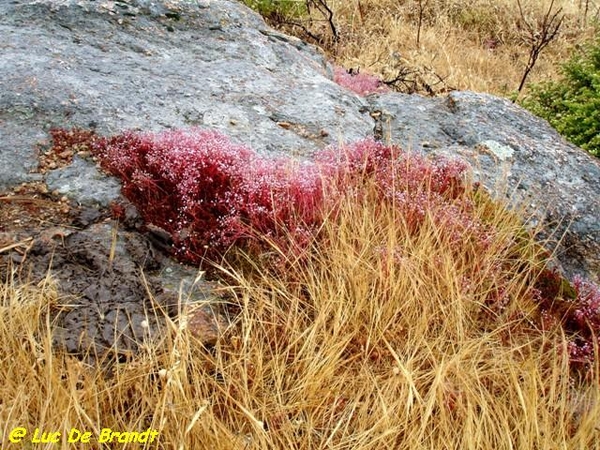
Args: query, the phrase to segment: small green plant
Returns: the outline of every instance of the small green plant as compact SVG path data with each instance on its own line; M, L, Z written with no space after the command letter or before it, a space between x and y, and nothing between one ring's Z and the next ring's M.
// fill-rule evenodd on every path
M523 101L523 105L535 114L549 121L553 127L570 141L596 156L600 157L600 37L595 42L586 45L563 66L563 79L558 82L550 82L537 85L532 88L532 95Z
M280 17L289 18L297 18L307 14L306 3L302 0L242 0L243 3L256 11L265 17L270 18Z
M288 32L295 30L292 34L323 46L326 42L336 42L340 39L334 20L334 15L333 11L326 0L242 0L242 2L262 15L270 25ZM315 24L326 23L326 29L329 31L324 34L320 31L315 31Z

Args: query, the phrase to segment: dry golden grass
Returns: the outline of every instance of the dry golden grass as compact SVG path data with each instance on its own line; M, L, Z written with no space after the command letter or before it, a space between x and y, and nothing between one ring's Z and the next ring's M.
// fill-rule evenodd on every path
M409 71L405 78L418 81L417 89L424 93L423 83L429 84L436 94L450 88L509 95L517 90L529 57L528 34L516 0L326 0L332 11L340 36L339 43L325 42L324 47L337 63L347 68L358 68L379 75L385 80L394 79L402 69ZM592 37L596 29L594 25L600 15L600 3L588 0L555 0L552 12L561 8L565 17L559 36L544 50L528 80L528 84L558 77L560 64L566 61L578 44ZM523 11L528 23L539 23L548 9L551 0L522 0ZM308 27L316 34L327 37L327 22L313 12L316 22ZM417 43L420 3L423 9L419 42ZM304 36L298 27L287 29ZM440 84L438 76L445 82Z
M16 427L67 433L74 427L98 436L102 428L123 431L159 430L159 437L147 448L216 449L583 449L600 448L600 384L578 385L570 377L560 333L541 333L535 329L535 307L525 300L533 274L539 269L539 247L531 240L521 247L522 258L516 261L505 243L523 234L517 217L484 197L474 213L494 224L499 231L485 254L466 244L457 252L445 233L427 220L420 234L409 233L391 205L379 204L368 196L361 202L350 200L341 205L338 219L324 223L321 245L315 246L304 261L285 260L288 270L273 272L247 262L245 272L222 266L239 312L213 350L206 350L189 336L183 323L173 323L161 344L147 347L134 362L115 366L109 374L52 351L47 314L51 305L60 301L49 279L45 286L18 286L8 283L0 286L0 359L5 377L0 386L0 436L3 448L74 448L62 438L57 445L8 444L9 433ZM484 306L489 291L502 281L510 301L501 314L495 314ZM114 443L109 448L131 448L139 444ZM394 258L381 257L403 248L403 253ZM498 276L497 264L507 266ZM471 279L471 286L464 286L465 276ZM102 447L93 440L89 448Z

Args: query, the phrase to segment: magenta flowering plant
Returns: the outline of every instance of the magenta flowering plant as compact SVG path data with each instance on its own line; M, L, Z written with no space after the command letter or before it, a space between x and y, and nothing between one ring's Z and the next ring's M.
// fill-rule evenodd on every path
M600 289L596 284L584 279L580 276L576 275L573 280L573 284L576 294L576 306L573 313L573 319L575 324L580 328L586 327L591 330L600 330Z
M198 245L202 246L216 238L215 232L219 227L219 221L230 213L233 207L230 193L231 187L239 183L241 168L252 153L244 147L235 145L218 133L207 131L169 131L162 133L141 133L127 132L113 137L101 139L96 142L94 148L104 168L123 179L123 194L137 206L146 221L162 228L172 235L175 243L176 254L184 259L197 262Z
M328 148L318 153L313 161L294 161L288 158L266 158L243 146L235 144L217 132L197 129L148 133L127 132L120 135L94 140L93 148L103 167L123 180L123 192L138 208L146 221L162 228L172 235L175 245L175 255L186 261L198 263L204 258L221 256L233 245L263 249L268 245L262 240L303 248L314 238L324 214L331 215L336 203L344 196L359 195L366 179L376 180L382 200L394 197L399 209L414 223L415 230L424 217L424 210L434 204L439 206L460 196L464 189L461 177L466 167L464 163L443 160L429 161L422 156L406 154L399 148L368 139L346 146ZM442 214L438 218L446 223L455 216L455 222L464 221L467 214L457 211L455 215Z
M352 71L350 72L340 66L334 66L334 81L341 86L354 92L359 95L364 96L374 93L382 92L386 92L390 90L388 86L379 78L377 76L366 73L356 72Z
M123 194L137 206L146 221L162 228L173 236L176 256L188 262L199 263L204 258L217 258L234 244L243 246L260 235L274 239L283 229L296 231L305 240L311 228L319 219L318 209L322 197L321 179L313 163L300 163L294 167L289 160L264 158L246 147L232 143L228 138L214 131L193 129L168 131L160 133L141 133L127 132L117 136L96 140L94 150L104 168L123 179Z
M587 370L588 373L593 374L594 370L594 363L600 343L600 287L594 283L579 276L575 276L573 280L573 285L576 297L572 302L572 306L565 317L565 328L572 335L568 348L569 355L572 363Z
M547 330L559 326L565 333L567 340L567 344L564 350L568 353L572 369L577 373L591 379L597 376L597 365L598 350L600 346L600 288L597 284L578 275L574 275L572 283L562 276L557 268L544 268L539 274L532 287L532 295L538 306L540 313L542 329Z
M318 233L325 217L335 220L340 200L369 201L391 205L409 233L418 233L425 221L434 222L448 251L455 252L456 261L463 261L466 247L473 254L485 254L497 230L475 213L477 194L465 181L466 164L462 161L442 158L431 159L370 139L321 150L311 161L298 161L287 158L266 158L246 147L234 143L220 133L196 128L155 133L127 132L111 137L77 135L77 144L91 149L104 169L121 178L124 194L138 209L146 222L162 228L173 237L173 254L186 263L200 264L207 260L219 260L233 246L257 253L272 251L274 245L284 254L298 256L313 243L319 244ZM589 370L593 365L600 327L600 289L595 285L576 277L568 297L564 286L572 286L555 271L543 270L529 293L537 303L543 323L561 324L569 339L568 351L573 365ZM509 300L503 289L514 263L511 258L519 258L519 252L508 249L507 260L488 269L486 273L491 288L484 308L496 315L501 315ZM383 261L403 265L405 257L401 244L390 250L383 242L374 246ZM465 290L480 289L468 276L463 282ZM521 245L518 240L505 245L518 249Z

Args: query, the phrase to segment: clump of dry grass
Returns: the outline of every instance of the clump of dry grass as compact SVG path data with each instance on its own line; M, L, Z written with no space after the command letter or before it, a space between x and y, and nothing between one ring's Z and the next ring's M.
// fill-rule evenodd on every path
M392 0L326 0L327 6L331 9L339 40L333 41L327 19L313 8L312 21L293 19L295 23L302 24L304 28L287 25L286 30L305 38L311 39L304 30L321 39L319 43L338 64L348 68L358 68L380 76L387 81L398 79L397 87L407 92L442 93L448 89L469 90L505 95L511 95L518 87L529 57L528 32L525 21L537 27L550 7L551 0L523 0L521 14L516 0L410 0L401 2ZM590 39L596 31L596 22L600 14L600 5L590 1L555 0L551 10L565 16L559 35L542 53L527 83L533 83L550 79L557 79L560 74L560 62L565 62L577 45Z
M41 287L4 284L0 287L0 308L4 319L0 326L0 360L6 376L0 387L0 419L3 445L14 426L68 432L73 427L98 435L103 427L121 431L159 430L160 435L148 448L345 448L349 449L446 448L484 449L535 448L599 448L600 383L578 384L570 376L566 341L557 330L543 333L536 328L536 309L530 298L530 283L542 266L539 247L532 239L524 243L519 218L485 196L477 200L473 214L497 230L484 253L466 238L461 249L447 232L427 216L417 233L406 225L391 201L380 201L376 187L365 183L365 196L342 199L333 218L324 222L317 241L300 260L272 249L285 263L279 271L267 270L248 259L243 272L231 267L220 267L229 282L237 315L213 349L205 349L186 332L185 321L173 322L160 345L149 346L131 363L113 366L111 373L88 367L73 358L52 352L47 309L59 301L50 281ZM491 291L502 286L502 308L493 308L489 302ZM64 440L51 448L72 448Z

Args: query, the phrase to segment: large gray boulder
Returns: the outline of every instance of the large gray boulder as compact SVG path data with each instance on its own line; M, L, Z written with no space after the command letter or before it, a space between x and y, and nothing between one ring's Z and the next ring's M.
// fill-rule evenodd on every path
M580 273L598 281L600 270L600 162L563 140L548 124L505 100L475 93L455 92L443 99L388 93L362 98L334 84L331 66L316 48L270 29L259 16L240 3L229 0L121 0L18 0L0 2L2 53L0 60L0 190L21 182L46 177L31 172L37 165L36 152L52 127L92 127L102 134L112 134L126 129L159 130L181 127L200 126L216 129L266 155L292 155L306 157L327 145L376 136L418 151L460 156L473 162L474 172L489 186L505 172L513 203L524 203L536 220L564 238L556 253L566 274ZM74 160L85 169L64 168L49 176L50 187L83 203L107 203L116 190L108 183L105 196L88 191L103 189L89 164Z
M259 16L236 1L149 1L17 0L13 2L0 2L0 34L3 48L0 61L0 186L32 179L30 172L35 167L34 144L46 137L44 132L54 127L92 127L103 133L114 133L127 129L157 130L180 127L204 126L223 131L234 140L267 154L309 154L317 149L340 140L355 140L371 134L371 118L359 112L365 101L333 83L330 65L316 48L270 29Z
M419 96L394 93L369 97L371 112L380 122L376 127L382 130L383 137L409 150L463 158L470 162L475 176L490 190L505 196L513 207L523 209L531 226L541 225L545 231L539 236L555 241L560 240L560 245L549 244L567 275L582 274L596 281L600 280L600 160L566 141L543 120L505 99L469 92L454 92L443 98L426 98Z

